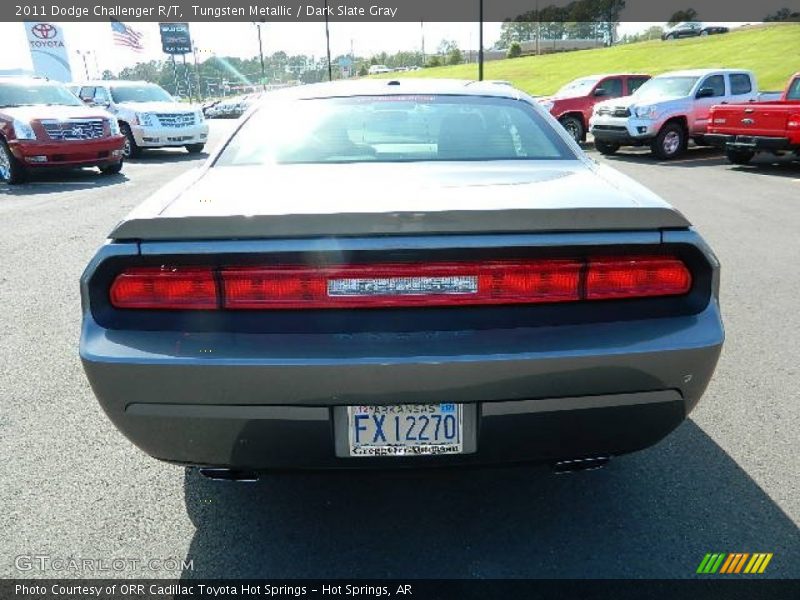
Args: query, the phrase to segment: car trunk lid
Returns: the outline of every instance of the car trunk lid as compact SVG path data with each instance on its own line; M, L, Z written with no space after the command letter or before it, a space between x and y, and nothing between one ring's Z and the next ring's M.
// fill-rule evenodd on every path
M640 186L607 168L581 161L499 161L492 163L411 163L323 165L286 165L271 167L213 167L177 181L130 214L110 235L113 239L162 240L277 238L329 236L637 230L687 227L690 223L678 212Z

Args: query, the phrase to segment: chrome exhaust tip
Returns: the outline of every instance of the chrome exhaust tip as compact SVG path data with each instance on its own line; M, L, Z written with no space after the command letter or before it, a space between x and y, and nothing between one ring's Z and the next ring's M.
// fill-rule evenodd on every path
M245 483L253 483L258 481L259 477L258 473L251 471L210 467L198 468L200 475L209 480L216 481L221 481Z
M552 464L552 469L555 474L564 474L582 471L598 470L603 468L610 462L611 456L599 456L597 457L591 457L576 459L558 461Z

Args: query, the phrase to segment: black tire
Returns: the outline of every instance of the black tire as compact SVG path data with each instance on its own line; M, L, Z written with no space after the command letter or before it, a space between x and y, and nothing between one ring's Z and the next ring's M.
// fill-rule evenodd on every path
M24 182L27 178L27 171L11 152L7 144L4 139L0 138L0 182L4 182L10 185L15 185Z
M123 158L135 158L141 155L142 149L136 142L130 128L126 123L122 123L120 126L121 131L126 138L125 144L123 148Z
M755 155L755 151L743 150L739 149L727 148L725 153L727 158L730 163L738 165L745 165L749 163Z
M185 146L185 150L186 149L188 153L193 154L201 153L203 151L204 147L205 144L201 143L197 144L190 144Z
M651 151L659 158L663 160L669 160L679 157L686 149L688 141L685 129L678 123L672 122L664 125L661 129L656 137L651 143Z
M673 40L677 38L676 37L674 34L668 34L665 39L669 41L669 40Z
M585 129L581 119L574 116L565 116L558 120L564 128L577 143L581 142L585 140Z
M102 174L107 175L112 175L120 173L122 169L123 165L123 161L121 160L117 162L105 165L99 167Z
M595 139L594 143L595 147L601 154L606 155L613 155L619 150L620 146L619 144Z

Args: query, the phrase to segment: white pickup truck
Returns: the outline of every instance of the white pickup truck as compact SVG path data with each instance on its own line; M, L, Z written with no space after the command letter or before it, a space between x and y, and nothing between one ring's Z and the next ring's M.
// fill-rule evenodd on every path
M647 81L631 96L604 101L595 105L589 126L597 150L604 154L614 154L622 145L649 146L654 154L662 159L671 159L679 156L687 149L689 138L702 145L711 107L720 104L750 102L768 98L770 94L759 94L754 73L738 69L698 69L664 73Z
M95 106L102 106L116 116L122 132L126 138L124 153L126 158L139 156L143 148L183 147L190 153L202 152L208 137L208 125L199 106L178 102L158 85L140 81L103 80L70 86L85 103Z

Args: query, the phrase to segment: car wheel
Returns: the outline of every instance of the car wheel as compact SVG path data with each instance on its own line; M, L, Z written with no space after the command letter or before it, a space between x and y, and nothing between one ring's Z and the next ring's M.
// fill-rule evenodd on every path
M687 137L683 128L677 123L668 123L663 127L651 144L651 150L657 157L667 160L675 158L681 154L685 149L687 144Z
M201 144L190 144L185 146L186 149L188 153L192 154L196 154L202 152L204 148L204 144L200 143Z
M608 142L595 139L594 143L595 147L601 154L606 155L612 155L616 153L620 147L620 145L612 142Z
M564 128L576 142L582 142L585 138L585 130L581 120L573 116L567 116L561 118L559 121Z
M706 30L702 30L704 31L701 31L700 36L708 36L709 34L710 33Z
M26 178L27 173L24 167L11 152L5 140L0 139L0 182L4 182L8 184L13 185L24 182Z
M673 34L669 34L666 36L666 40L674 40L676 36Z
M101 173L105 175L111 175L120 173L122 169L123 165L123 161L121 160L117 162L101 166L100 169Z
M733 164L740 165L744 165L749 163L755 155L755 152L746 150L730 149L726 149L726 156L729 162Z
M129 126L123 122L120 127L121 131L125 137L125 143L123 149L123 158L134 158L140 156L142 151L141 147L137 144Z

